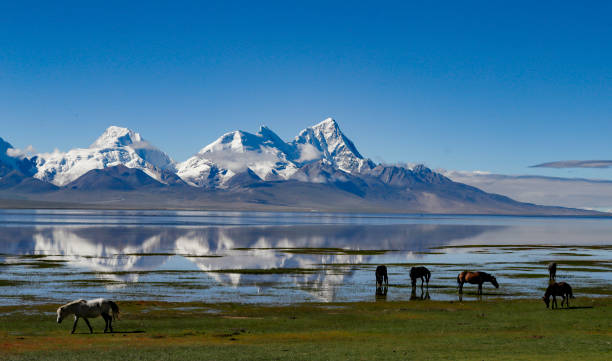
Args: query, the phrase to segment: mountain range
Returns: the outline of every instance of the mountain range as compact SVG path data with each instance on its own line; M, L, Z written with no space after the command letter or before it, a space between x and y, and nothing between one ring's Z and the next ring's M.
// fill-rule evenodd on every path
M518 202L504 196L484 192L477 188L456 182L422 165L412 167L378 164L360 154L355 145L342 131L334 119L329 118L302 131L291 141L284 141L268 127L262 126L256 134L238 130L223 135L184 162L177 162L161 150L145 140L140 134L123 127L111 126L87 148L78 148L63 152L43 153L27 157L0 137L0 207L57 207L211 209L296 210L439 213L589 215L597 212Z

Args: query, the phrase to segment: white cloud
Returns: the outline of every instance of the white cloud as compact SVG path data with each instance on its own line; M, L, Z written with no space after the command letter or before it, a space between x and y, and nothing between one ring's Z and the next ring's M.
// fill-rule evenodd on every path
M612 167L612 160L566 160L562 161L547 162L531 166L533 168L555 168L559 169L564 168L608 168Z
M32 145L28 145L25 149L11 148L6 149L6 153L8 156L21 159L26 157L30 157L35 153L35 149Z
M298 144L298 147L300 156L298 160L296 161L300 162L304 162L313 160L321 158L322 154L316 147L311 144Z
M474 186L487 192L505 195L515 200L543 205L558 206L606 211L612 209L612 181L575 178L564 178L523 175L502 175L479 171L459 171L437 170L454 181Z

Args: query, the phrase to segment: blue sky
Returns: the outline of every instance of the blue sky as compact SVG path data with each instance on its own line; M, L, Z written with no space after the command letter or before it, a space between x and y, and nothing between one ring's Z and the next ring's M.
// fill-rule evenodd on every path
M107 1L84 5L79 2L1 2L0 6L0 136L19 148L32 144L39 152L89 145L109 124L131 127L179 161L185 159L226 131L241 129L254 132L264 123L288 140L304 128L332 115L365 156L385 162L423 162L433 168L488 171L507 174L534 174L612 179L612 169L562 169L528 168L538 163L567 160L612 159L612 6L609 2L472 2L468 3L384 2L363 5L310 1L298 6L289 2L161 2L149 3Z

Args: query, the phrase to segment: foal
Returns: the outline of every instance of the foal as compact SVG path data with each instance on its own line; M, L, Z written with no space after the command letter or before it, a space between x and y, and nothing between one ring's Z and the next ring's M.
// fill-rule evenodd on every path
M376 280L376 284L377 288L382 286L383 280L384 280L386 286L388 286L388 277L387 270L386 266L382 265L379 265L376 269L375 274Z
M565 302L567 308L569 308L569 299L574 298L571 286L563 281L558 283L554 283L548 286L544 296L542 298L548 309L550 301L550 296L554 297L553 298L552 305L551 309L558 308L556 300L556 296L561 296L562 298L561 306L563 307L563 303Z
M84 319L91 333L93 333L93 330L87 318L94 318L101 315L105 321L105 327L104 332L106 333L109 328L112 334L113 331L112 326L112 320L117 317L118 319L119 309L116 303L112 301L100 298L87 301L82 299L73 301L62 306L57 309L57 323L61 323L64 318L70 314L74 314L74 323L71 333L74 333L76 329L77 323L80 317ZM112 316L108 314L112 310Z

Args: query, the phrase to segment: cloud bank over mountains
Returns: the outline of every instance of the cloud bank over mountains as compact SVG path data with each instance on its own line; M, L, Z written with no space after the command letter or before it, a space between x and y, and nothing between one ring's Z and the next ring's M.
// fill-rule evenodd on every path
M612 167L612 160L567 160L561 161L548 162L535 165L531 166L531 168L555 168L559 169L566 168L608 168Z
M556 205L566 207L588 209L606 212L612 212L612 181L575 178L569 178L523 175L503 175L477 171L472 172L464 171L438 170L444 175L457 182L465 183L491 193L503 194L516 200L526 202L531 202L544 205Z

